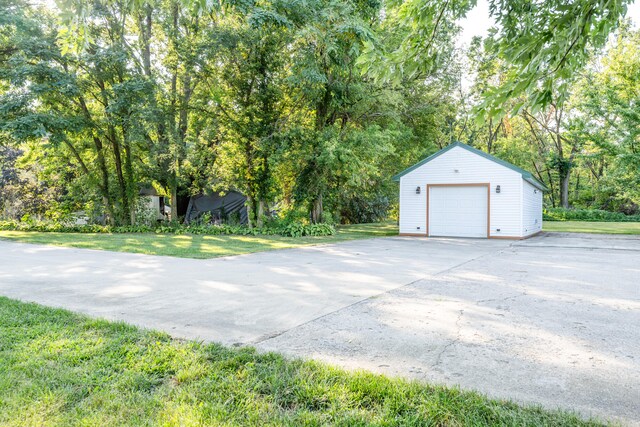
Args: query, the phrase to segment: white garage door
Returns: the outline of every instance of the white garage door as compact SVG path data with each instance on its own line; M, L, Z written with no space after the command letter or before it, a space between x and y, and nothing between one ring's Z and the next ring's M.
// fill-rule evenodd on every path
M478 237L487 237L487 218L488 202L486 186L436 186L430 187L429 196L429 236Z

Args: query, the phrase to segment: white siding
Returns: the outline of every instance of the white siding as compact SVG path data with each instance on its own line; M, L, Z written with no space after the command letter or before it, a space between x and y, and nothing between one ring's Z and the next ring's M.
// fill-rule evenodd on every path
M399 230L400 234L423 234L426 236L426 190L424 184L420 184L413 180L407 175L400 178L399 211ZM421 194L415 194L415 190L417 186L421 186Z
M160 209L160 196L142 196L142 200L145 200L145 209L156 214L156 220L163 220L164 217Z
M499 164L460 147L455 147L438 157L408 173L400 178L400 234L426 234L426 184L445 184L490 183L490 236L520 237L523 226L522 213L522 178L521 174ZM500 193L495 192L497 184L502 188ZM421 193L416 195L416 189L419 185Z
M543 193L528 182L523 180L523 221L522 236L528 236L536 233L542 230L542 217Z

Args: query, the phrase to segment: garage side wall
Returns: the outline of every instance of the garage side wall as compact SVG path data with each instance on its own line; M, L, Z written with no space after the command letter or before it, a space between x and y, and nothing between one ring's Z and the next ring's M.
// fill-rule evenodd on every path
M543 193L539 190L529 183L523 180L523 223L522 236L529 236L539 232L542 230L543 204Z
M400 178L400 201L399 226L401 234L415 234L426 235L426 184L437 184L490 183L490 237L520 237L522 228L522 177L519 173L460 147L456 147L408 173ZM501 193L496 193L496 185L500 185ZM416 189L419 185L421 189L420 194L416 194Z

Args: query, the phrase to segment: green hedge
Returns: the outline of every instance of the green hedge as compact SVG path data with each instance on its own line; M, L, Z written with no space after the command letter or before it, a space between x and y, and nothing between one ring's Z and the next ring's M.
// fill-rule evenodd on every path
M67 225L56 223L38 222L0 221L0 230L72 233L144 233L175 234L222 235L278 235L288 237L317 236L326 236L335 234L335 228L329 224L305 224L292 222L279 224L260 228L250 228L239 225L186 225L174 223L160 224L154 227L140 225L130 226L75 225Z
M593 209L575 209L553 208L543 210L543 219L546 221L582 221L605 222L640 222L640 215L626 215L622 213Z

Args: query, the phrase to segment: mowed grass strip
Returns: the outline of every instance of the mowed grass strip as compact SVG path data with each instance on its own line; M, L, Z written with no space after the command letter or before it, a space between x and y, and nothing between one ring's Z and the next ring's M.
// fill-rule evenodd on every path
M0 297L0 426L53 425L75 426L236 425L259 426L271 425L420 426L590 426L603 425L594 420L586 421L570 413L544 410L537 407L523 407L507 401L492 400L476 393L406 381L363 372L348 372L319 363L286 359L277 354L260 354L249 348L226 348L219 345L171 339L167 334L139 329L126 324L93 319L63 310L23 303Z
M282 249L367 238L397 235L397 225L391 221L382 223L338 226L336 235L330 236L283 237L279 236L195 235L183 235L144 233L119 234L81 233L60 233L9 231L0 231L0 239L30 243L47 244L80 248L193 258L210 258L250 253L278 249Z
M606 234L621 234L640 235L640 222L598 222L576 221L544 221L543 226L543 231L564 232L589 233Z
M291 248L344 241L398 235L398 227L393 221L380 223L339 226L335 235L315 237L311 236L297 238L277 236L247 236L225 235L214 236L204 235L181 235L146 233L124 234L56 233L9 231L0 231L0 239L29 243L54 245L80 248L170 256L202 259L244 254L279 249ZM640 234L640 223L628 222L623 223L568 221L544 221L543 231L616 234Z

